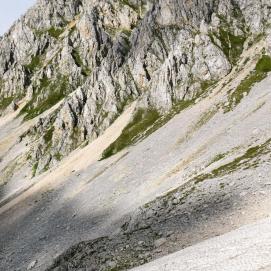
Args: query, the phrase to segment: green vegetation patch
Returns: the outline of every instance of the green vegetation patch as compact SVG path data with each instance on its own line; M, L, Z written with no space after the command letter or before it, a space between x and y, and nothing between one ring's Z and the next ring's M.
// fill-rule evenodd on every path
M84 65L83 60L82 60L78 49L73 49L72 54L72 56L74 60L76 65L81 68L82 75L87 76L91 73L90 69L86 66Z
M38 56L33 56L30 63L29 64L24 67L31 72L33 72L41 68L42 64L42 60L40 55L36 55Z
M58 39L60 35L64 32L65 29L63 28L59 28L51 27L51 28L47 30L48 34L52 37L56 39Z
M67 76L59 76L59 80L53 81L55 82L51 82L46 78L42 79L38 88L36 88L33 96L32 100L27 103L22 110L21 109L20 115L24 114L24 120L29 120L34 118L49 109L56 104L66 96L67 90L69 88L69 84ZM41 91L44 91L45 89L45 93L49 93L44 97L41 96Z
M3 111L11 104L14 99L14 98L12 95L11 97L1 98L0 99L0 111Z
M132 31L133 30L124 28L120 31L128 37L130 37L132 33Z
M138 111L133 120L123 131L120 137L113 143L103 152L101 160L106 159L122 150L123 149L140 141L146 138L153 133L163 126L175 116L195 103L196 99L205 94L208 89L215 83L208 80L208 82L202 82L202 89L200 93L195 97L191 100L185 100L179 101L174 103L170 111L163 115L161 115L156 109L146 110L142 109Z
M208 166L225 158L228 154L229 153L222 153L217 155L216 155L212 160Z
M231 110L240 103L244 96L250 92L254 84L261 81L266 78L267 74L271 71L271 57L267 55L263 55L259 61L258 62L255 68L251 73L251 74L244 79L239 85L234 92L230 95L229 100L228 99L229 104L224 110L224 112L228 112Z
M133 120L123 131L120 137L113 143L103 152L101 160L108 158L121 150L146 138L153 133L163 126L175 116L195 103L196 100L207 92L215 83L214 81L202 81L201 84L201 90L193 99L189 100L183 100L175 102L170 110L166 114L162 115L155 109L147 110L142 109L138 111ZM215 112L212 111L211 113L206 115L211 118ZM126 105L129 102L125 102ZM208 117L206 116L205 119Z
M32 178L36 176L37 171L38 167L38 162L37 162L33 165L32 170Z
M202 92L204 92L214 85L216 82L217 81L208 80L203 81L201 82L201 86Z
M121 43L119 44L121 45L120 48L123 54L123 55L127 55L131 48L130 40L129 39L132 33L132 29L122 28L114 28L109 26L105 26L105 30L108 35L112 38L114 39L117 35L120 35L122 38L123 39ZM108 52L108 49L105 47L102 52L104 56L106 56Z
M9 181L13 176L20 166L17 159L16 159L8 163L8 164L5 168L1 170L0 179L0 185L7 184Z
M44 139L46 144L51 144L52 139L54 130L54 127L51 127L44 135Z
M158 112L154 109L147 110L141 109L135 114L135 115L132 121L126 126L122 132L122 133L118 139L114 142L104 151L102 155L102 159L105 159L117 153L127 147L131 145L136 143L140 134L144 133L159 117L160 116Z
M65 28L62 28L52 27L48 29L35 29L34 32L38 37L40 37L48 33L50 36L56 39L58 39L60 36L65 30Z
M259 73L266 73L271 72L271 57L267 55L263 55L261 59L258 62L256 66L256 71Z
M234 65L235 65L239 59L239 58L242 53L244 48L244 44L247 38L247 36L245 26L244 18L241 11L240 11L238 7L237 6L234 10L234 14L233 14L238 20L239 24L239 28L243 31L244 35L235 35L233 29L231 25L224 16L219 16L221 22L221 26L219 28L217 32L214 32L209 35L213 43L221 49L224 53L233 66ZM219 45L217 41L216 43L216 39L220 41Z
M120 28L116 28L109 26L105 26L105 30L107 34L113 38L115 38L116 35L121 32L121 29Z
M140 141L147 137L156 131L163 126L176 115L194 103L194 99L189 101L180 101L174 104L171 110L165 115L161 116L158 111L154 109L148 110L144 110L142 109L138 111L133 120L123 131L120 137L113 143L103 152L101 160L106 159L122 150L123 149Z
M121 33L123 33L122 37L124 42L122 42L122 45L121 50L124 56L128 55L129 51L130 53L131 46L129 38L129 36L123 32Z
M126 0L119 0L119 1L121 5L125 5L130 7L132 9L137 13L140 13L142 10L142 6L144 5L140 4L142 5L136 5L132 3L130 2L132 1Z
M250 148L242 155L236 158L232 161L215 169L210 173L202 174L194 178L195 183L198 183L203 181L207 179L211 179L224 176L236 171L243 167L246 169L253 167L257 167L259 165L260 161L259 159L255 160L261 155L264 155L270 153L271 149L270 150L271 144L271 138L264 143L265 144L255 146Z
M232 64L236 64L239 58L243 51L244 41L245 43L246 37L244 36L236 36L231 33L226 31L222 28L221 27L219 36L221 43L221 44L223 51L228 58Z
M78 49L73 49L72 54L73 57L75 61L76 65L80 67L84 65L79 52Z
M54 156L57 161L61 161L62 157L62 156L58 151Z

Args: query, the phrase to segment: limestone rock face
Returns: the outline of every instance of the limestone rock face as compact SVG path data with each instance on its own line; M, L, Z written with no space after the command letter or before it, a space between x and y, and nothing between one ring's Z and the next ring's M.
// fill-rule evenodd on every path
M140 107L153 107L161 111L169 110L177 101L194 99L203 90L206 85L214 83L228 74L236 63L248 39L267 32L271 12L269 0L254 1L231 0L209 1L205 0L193 1L165 0L131 0L127 1L113 0L90 1L86 0L39 0L0 40L0 101L7 98L15 103L23 99L27 102L21 113L25 120L32 119L57 105L51 112L40 118L32 128L23 135L27 141L35 142L30 153L31 161L36 162L38 172L48 169L64 156L82 144L93 140L107 129L129 102L138 99ZM0 108L3 116L6 108Z

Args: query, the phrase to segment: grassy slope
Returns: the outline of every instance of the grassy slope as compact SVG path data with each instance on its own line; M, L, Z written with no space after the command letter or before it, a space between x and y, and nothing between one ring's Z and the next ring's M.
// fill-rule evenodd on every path
M242 98L248 94L252 88L254 84L263 80L271 70L271 57L267 55L263 55L259 60L253 72L243 80L233 93L230 94L229 99L229 106L225 109L225 113L231 110L237 105L241 102Z

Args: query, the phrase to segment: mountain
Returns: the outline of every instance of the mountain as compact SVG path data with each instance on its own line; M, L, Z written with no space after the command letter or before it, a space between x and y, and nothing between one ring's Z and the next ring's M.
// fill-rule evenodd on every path
M0 242L1 259L0 269L9 270L127 270L218 235L222 234L267 217L271 193L270 178L270 154L271 12L271 0L96 0L40 0L0 38Z

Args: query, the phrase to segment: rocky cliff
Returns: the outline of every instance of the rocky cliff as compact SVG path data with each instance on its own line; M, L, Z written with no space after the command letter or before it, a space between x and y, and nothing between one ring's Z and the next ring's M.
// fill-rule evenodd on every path
M32 180L36 183L50 170L54 170L74 151L79 153L85 148L96 142L132 104L135 108L132 117L116 139L100 155L101 163L107 163L107 158L148 137L180 113L215 95L221 95L222 100L211 105L192 128L198 130L216 115L223 114L219 120L227 122L224 118L234 119L231 114L249 93L255 83L260 82L266 78L271 70L271 0L105 0L97 1L93 0L38 0L36 4L23 15L0 40L0 130L0 191L17 191L18 185ZM214 173L201 173L197 170L184 176L195 183L212 177ZM128 226L128 234L137 230L137 221L146 221L145 213L140 213ZM176 133L183 129L196 117L196 112L186 117ZM157 223L155 216L160 213L161 198L153 206L156 213L151 223ZM178 144L191 140L192 136L188 131ZM219 124L214 124L213 129L209 128L210 133L220 130ZM91 151L86 154L90 160L98 154ZM226 156L229 150L224 150L222 156L216 157L219 161ZM168 201L171 209L180 203L172 204L174 199ZM130 267L140 264L138 258ZM3 194L4 202L0 201L0 206L5 205L6 199ZM165 179L174 175L174 169ZM161 167L168 165L165 160ZM152 240L148 247L153 247Z
M41 172L49 168L77 147L96 138L113 122L127 104L134 100L140 100L139 107L156 109L160 112L168 110L179 101L194 99L207 88L228 74L236 63L243 50L266 31L270 14L270 7L267 1L129 1L40 1L21 18L1 39L0 50L1 111L3 116L7 111L6 107L11 103L14 110L21 99L26 103L20 112L25 121L35 118L53 106L59 104L50 114L40 118L37 123L20 137L26 141L34 142L32 148L27 155L36 172Z

